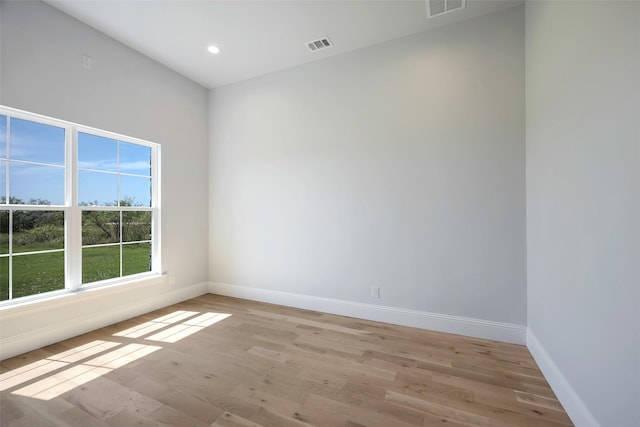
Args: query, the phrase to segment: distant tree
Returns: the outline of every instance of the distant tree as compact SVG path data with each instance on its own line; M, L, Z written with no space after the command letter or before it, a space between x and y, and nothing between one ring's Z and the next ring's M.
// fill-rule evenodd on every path
M122 223L123 231L123 236L126 241L136 241L151 240L151 212L145 211L130 211L128 212L123 212L123 219Z
M122 234L125 241L134 241L149 240L151 237L151 213L143 211L123 211L121 219L120 212L116 211L90 210L91 209L83 210L83 244L114 243L120 241L120 227L122 227ZM136 206L136 202L134 198L130 197L126 197L120 201L119 206L124 207ZM117 206L118 202L114 202L108 206ZM91 206L91 203L86 203L81 206Z
M9 199L9 204L24 204L23 200L19 198L12 196L10 196Z
M28 203L30 205L51 205L51 202L45 199L37 198L31 198Z
M151 224L151 213L142 211L123 211L121 225L120 212L85 209L82 216L83 244L114 243L120 241L120 226L126 241L150 240ZM22 233L30 231L38 232L37 236L49 236L53 234L60 234L64 226L64 212L51 210L29 210L25 208L25 210L13 210L13 233ZM9 214L0 214L0 233L8 234L9 228ZM119 204L123 207L136 206L135 198L125 197ZM31 199L28 204L45 205L50 205L49 201L42 199ZM22 199L15 197L10 197L9 204L22 205L26 204ZM80 206L87 207L101 204L97 200L93 203L87 202L80 203ZM118 202L114 201L106 206L119 206ZM38 241L48 237L37 237ZM32 237L36 237L35 233Z
M7 211L3 211L5 212L0 212L0 234L8 234L9 224L9 216Z
M90 210L84 210L82 216L83 244L110 243L119 241L119 222L120 224L119 212Z

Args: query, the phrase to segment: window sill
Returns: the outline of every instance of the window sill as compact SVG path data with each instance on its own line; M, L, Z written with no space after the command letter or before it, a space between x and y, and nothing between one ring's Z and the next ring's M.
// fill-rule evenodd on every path
M50 296L44 296L26 300L22 302L0 306L0 317L5 318L27 311L32 313L54 307L59 308L66 305L77 304L89 300L119 293L132 291L137 289L164 284L167 280L167 274L151 274L140 276L127 280L118 281L113 283L83 288L73 291L63 291Z

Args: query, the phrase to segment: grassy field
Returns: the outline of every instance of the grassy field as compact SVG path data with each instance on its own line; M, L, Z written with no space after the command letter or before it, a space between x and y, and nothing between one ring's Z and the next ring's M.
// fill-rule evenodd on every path
M13 298L37 294L54 290L64 289L64 252L51 253L19 256L13 256Z
M83 267L82 282L87 283L119 277L119 268L120 259L119 246L110 246L106 247L88 248L83 249ZM135 244L123 245L122 264L122 275L124 276L149 271L150 265L150 252L151 248L149 243L141 243Z
M64 289L64 252L59 252L51 253L13 256L13 298L37 294L57 290ZM87 283L120 277L120 247L116 246L83 249L83 267L82 282ZM122 264L122 272L123 276L150 271L150 253L151 247L149 243L123 245ZM0 259L0 300L8 300L9 288L9 260L6 256Z

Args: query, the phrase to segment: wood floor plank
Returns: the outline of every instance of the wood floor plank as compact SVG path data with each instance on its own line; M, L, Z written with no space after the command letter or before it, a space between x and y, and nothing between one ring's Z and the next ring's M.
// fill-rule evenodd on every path
M211 295L204 295L0 362L0 425L4 427L31 426L82 426L269 427L347 426L351 427L482 426L560 427L573 425L526 348L522 346L405 327L311 311Z
M217 419L211 426L214 427L263 427L262 425L258 424L234 414L229 412L225 412L222 416Z

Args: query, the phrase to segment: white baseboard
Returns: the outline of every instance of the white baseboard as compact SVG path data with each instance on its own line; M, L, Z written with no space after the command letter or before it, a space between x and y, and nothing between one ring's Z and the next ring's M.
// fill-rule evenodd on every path
M526 344L530 352L562 405L574 424L580 427L600 427L600 425L571 385L564 376L558 367L537 338L531 329L527 327L526 336Z
M209 293L312 310L364 319L474 337L525 345L525 326L477 319L447 315L378 305L368 304L271 290L232 285L213 281L209 286Z
M64 340L164 307L208 293L208 282L170 290L163 288L163 292L157 292L158 287L162 285L162 279L137 284L127 285L110 289L97 289L87 292L68 294L58 298L26 305L4 309L0 315L3 323L2 334L0 341L0 360L2 360ZM49 319L60 317L65 320L53 321L21 333L11 334L11 325L33 317L37 312L39 316ZM87 314L78 317L60 316L62 312L73 313L75 304L88 304L96 309ZM104 303L108 297L110 303ZM140 293L145 296L140 299Z

